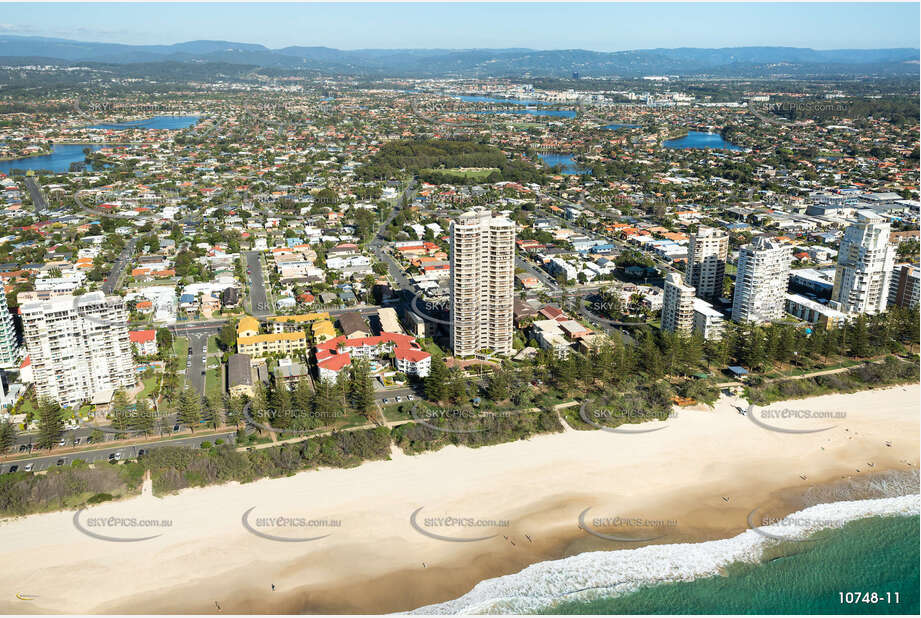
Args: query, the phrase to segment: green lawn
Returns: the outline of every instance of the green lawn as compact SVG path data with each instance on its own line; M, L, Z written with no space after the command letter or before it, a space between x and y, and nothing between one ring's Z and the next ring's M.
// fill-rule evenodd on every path
M33 414L37 412L37 404L34 398L31 393L27 393L22 400L22 402L18 410L19 413L26 414L32 413Z
M206 396L211 396L212 394L223 395L222 378L220 374L220 368L215 368L207 370L206 379Z
M217 336L212 335L208 340L208 344L207 349L208 353L219 353L220 351L217 344Z
M386 421L393 421L404 420L412 418L410 411L414 402L403 402L399 403L395 403L382 406L382 412Z
M173 345L173 349L174 353L180 360L184 362L186 355L187 357L189 343L188 339L184 337L179 337L174 339Z
M420 174L435 172L460 179L465 180L484 181L488 176L494 172L500 172L499 168L455 168L451 169L426 169L420 170Z
M156 390L158 385L159 380L158 376L152 376L143 380L144 388L138 396L138 399L142 399L148 397L153 394Z

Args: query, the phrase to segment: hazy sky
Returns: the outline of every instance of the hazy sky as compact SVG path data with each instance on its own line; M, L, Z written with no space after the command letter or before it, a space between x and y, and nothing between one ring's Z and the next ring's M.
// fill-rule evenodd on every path
M336 47L342 49L375 48L422 48L525 47L541 49L579 48L606 51L660 47L793 46L821 49L904 47L919 47L919 3L840 3L780 4L707 3L597 4L519 3L411 3L279 4L231 3L109 4L97 3L51 4L0 4L0 34L34 35L92 41L149 44L164 44L200 39L213 39L262 44L272 48L295 45Z

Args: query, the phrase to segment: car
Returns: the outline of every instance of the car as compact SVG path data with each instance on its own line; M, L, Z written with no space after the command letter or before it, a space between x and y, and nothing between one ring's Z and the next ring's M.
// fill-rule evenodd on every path
M254 447L247 447L247 452L253 452L255 450Z
M398 404L402 400L400 396L396 396L395 399L395 400Z
M88 436L86 439L86 444L90 444L94 442L94 437L92 436Z
M138 458L140 458L145 455L146 451L145 449L139 449L137 455Z
M66 461L62 458L60 459L58 459L56 463L57 466L63 466L65 462Z
M383 404L388 404L389 400L387 398L383 398L382 401Z
M176 432L177 432L180 430L180 426L179 424L175 424L173 427L173 431Z
M28 445L20 445L19 450L20 453L24 452L28 447Z
M25 465L24 470L26 472L31 472L33 469L34 465L33 463L29 463Z
M115 461L115 453L110 453L108 457L109 462L111 462Z
M81 438L78 437L74 439L73 444L75 446L79 445L81 442Z
M201 372L201 375L206 375L206 370L204 367Z
M18 471L18 465L11 465L9 469L9 473L14 473Z
M66 441L63 437L58 443L59 448L60 447L64 447L66 445Z
M407 396L407 400L410 401L414 400L415 399L414 395L410 395L412 394L408 395Z
M115 460L118 461L121 459L122 452L117 452L113 455L115 455Z

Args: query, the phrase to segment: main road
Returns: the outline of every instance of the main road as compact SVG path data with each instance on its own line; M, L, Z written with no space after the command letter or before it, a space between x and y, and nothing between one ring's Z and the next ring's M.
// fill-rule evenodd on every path
M133 256L135 248L138 242L138 238L134 237L130 239L113 265L107 278L102 287L104 294L109 295L113 293L125 268Z
M268 301L260 252L255 251L245 252L247 267L247 273L249 277L250 291L249 296L252 314L257 317L264 317L274 314L274 309Z
M109 461L110 456L117 455L121 461L137 458L140 450L146 452L154 448L159 448L165 446L176 446L190 448L200 448L201 444L206 441L213 443L217 438L231 444L235 441L236 431L225 431L215 433L195 435L191 434L185 437L170 439L147 443L138 443L127 445L121 445L117 442L110 443L96 449L64 453L43 455L4 462L0 465L0 474L10 472L11 467L23 472L26 466L31 464L33 473L39 471L58 466L71 465L74 461L81 460L88 463Z
M25 177L25 183L34 204L36 215L40 217L48 210L48 203L43 193L37 183L34 177Z

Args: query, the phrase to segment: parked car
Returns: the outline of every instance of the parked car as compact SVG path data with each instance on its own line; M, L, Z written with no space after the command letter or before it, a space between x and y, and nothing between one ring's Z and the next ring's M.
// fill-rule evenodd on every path
M56 463L57 466L63 466L65 462L66 461L62 458L60 459L58 459Z
M34 465L33 463L29 463L25 465L24 470L26 472L31 472L33 469Z
M11 465L9 469L9 473L14 473L18 471L18 465Z

